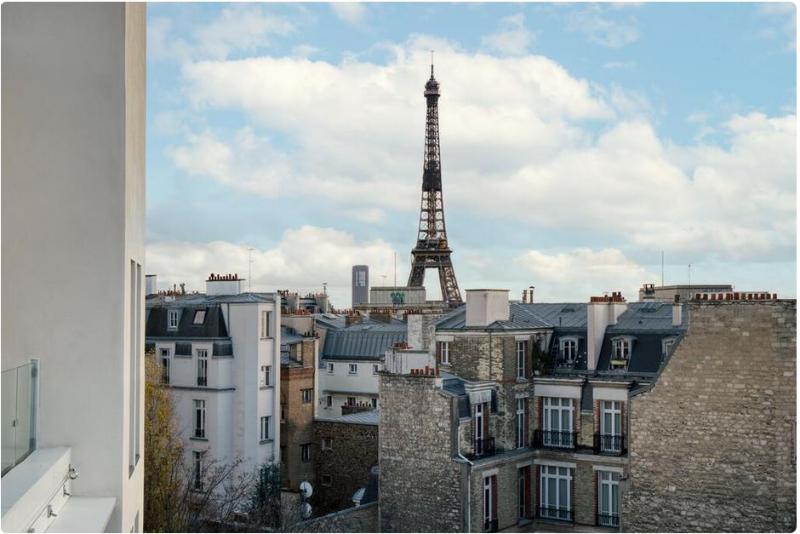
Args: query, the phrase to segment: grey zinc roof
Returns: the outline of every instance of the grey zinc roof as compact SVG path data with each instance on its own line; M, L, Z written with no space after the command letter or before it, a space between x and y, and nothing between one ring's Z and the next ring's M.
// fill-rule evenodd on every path
M363 411L344 415L332 416L318 419L321 421L341 423L361 424L372 425L379 425L379 415L380 413L378 409Z
M509 319L505 321L497 321L491 324L488 328L498 330L524 330L534 328L565 327L586 328L586 305L582 303L535 303L527 304L512 302L509 306ZM437 323L437 329L442 330L465 329L466 307L462 306L442 317Z
M682 315L682 325L678 329L672 325L672 304L655 301L637 302L627 304L628 308L618 319L616 325L608 327L607 333L614 334L642 332L659 333L674 333L681 330L685 330L688 325L688 315L685 305Z
M407 341L407 325L401 321L394 321L390 323L385 323L365 319L363 323L353 325L345 328L329 330L326 336L322 358L327 359L354 360L379 360L383 358L386 350L390 348L396 343Z
M287 345L301 343L304 337L300 335L299 336L293 328L281 326L281 345Z

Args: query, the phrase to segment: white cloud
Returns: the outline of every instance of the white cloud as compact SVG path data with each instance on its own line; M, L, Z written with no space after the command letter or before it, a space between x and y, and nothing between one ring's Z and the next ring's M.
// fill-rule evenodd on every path
M772 25L761 29L756 33L756 37L767 40L774 40L783 39L785 43L783 49L787 52L795 52L797 47L796 42L796 4L789 2L765 2L758 4L758 12L762 17L770 20Z
M536 286L535 300L540 301L551 301L555 300L585 302L591 295L601 295L605 292L621 291L628 300L635 300L639 297L637 292L642 283L656 280L656 276L625 256L620 250L612 248L597 250L586 248L577 248L572 250L550 254L536 250L531 250L515 259L516 266L532 274L531 283Z
M603 64L603 68L609 70L623 69L627 70L628 69L632 69L636 67L636 63L633 61L611 61Z
M350 58L338 65L309 59L263 57L241 60L191 63L185 67L185 93L196 110L215 109L239 110L254 123L229 140L213 130L196 133L166 152L176 166L190 174L262 196L313 195L336 202L344 214L358 213L371 223L383 220L387 211L417 209L425 113L421 90L427 74L430 48L437 49L436 74L442 85L440 108L443 167L448 211L521 222L523 231L589 233L596 239L648 255L660 250L699 259L770 261L794 256L796 137L794 116L735 115L729 122L715 126L726 147L699 142L685 147L660 140L649 119L649 102L639 94L616 86L602 87L573 76L558 64L542 56L498 57L464 52L446 41L418 37L390 48L395 58L383 66ZM599 135L587 124L602 125Z
M366 8L364 4L356 2L334 2L330 4L333 14L342 21L355 26L359 26L364 23L366 15Z
M527 53L529 47L535 37L534 33L528 30L525 25L525 17L521 12L504 18L500 21L499 30L495 33L482 37L481 41L484 46L499 53L509 55L521 55Z
M606 8L599 5L591 5L579 10L571 12L568 16L567 25L567 30L584 34L590 42L611 48L620 48L636 41L639 37L638 28L634 18L629 16L622 20L622 16L618 13L613 16L609 16Z
M286 36L295 30L289 21L268 12L264 7L253 4L233 4L222 9L219 16L207 24L201 25L193 32L189 40L172 36L173 24L169 18L156 18L148 23L148 53L157 60L176 60L182 62L201 59L225 59L234 52L251 52L269 46L272 36Z
M359 241L350 234L335 229L310 226L285 231L274 248L252 250L252 291L273 291L279 289L289 289L303 292L321 290L323 282L327 282L333 304L342 309L350 304L350 275L352 264L370 264L371 276L376 279L381 274L392 273L393 249L383 240ZM158 274L159 287L170 287L174 284L185 283L188 291L204 291L204 281L210 272L237 273L246 279L248 271L249 249L248 245L222 241L203 242L159 241L147 244L147 272ZM398 265L398 272L406 272L406 265Z

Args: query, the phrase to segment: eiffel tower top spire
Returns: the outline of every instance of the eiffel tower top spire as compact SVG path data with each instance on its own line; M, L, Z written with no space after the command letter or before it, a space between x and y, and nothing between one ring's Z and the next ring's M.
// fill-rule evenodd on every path
M426 99L427 107L424 163L423 170L423 190L435 191L441 189L441 170L438 114L439 84L434 75L433 57L431 67L431 76L425 85L424 95Z

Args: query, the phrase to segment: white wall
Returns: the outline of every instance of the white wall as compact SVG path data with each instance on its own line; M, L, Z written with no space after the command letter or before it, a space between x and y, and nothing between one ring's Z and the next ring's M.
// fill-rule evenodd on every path
M138 381L131 380L130 363L132 347L143 347L143 297L134 303L140 311L138 332L131 332L130 260L142 265L141 287L144 294L144 156L145 4L55 4L9 3L2 5L2 369L8 369L35 357L41 359L41 387L39 421L39 447L70 446L81 476L72 485L75 495L113 496L118 500L108 528L120 532L142 527L143 469L143 423L138 424L141 458L130 477L128 461L132 384L138 383L139 410L143 409L143 365L137 367Z
M356 361L328 360L322 359L324 368L317 370L319 398L318 403L318 417L323 418L333 415L341 415L341 406L345 404L348 396L356 397L357 402L367 402L379 396L379 376L373 373L373 365L379 365L379 370L383 369L383 362L377 361ZM358 364L358 372L354 375L349 373L349 363ZM333 408L327 408L326 399L327 395L332 395ZM328 363L334 363L334 373L328 373Z
M484 327L496 321L509 320L509 291L504 289L468 289L466 292L466 302L465 323L467 327Z

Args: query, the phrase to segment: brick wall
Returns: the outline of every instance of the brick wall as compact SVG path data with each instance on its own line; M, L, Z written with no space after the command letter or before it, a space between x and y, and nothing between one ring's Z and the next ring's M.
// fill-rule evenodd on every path
M796 305L794 301L688 304L689 329L652 390L633 398L630 404L631 481L623 489L622 524L626 531L794 531L796 519L795 484Z
M453 434L455 427L452 399L436 388L434 377L393 375L382 373L380 379L380 393L382 405L379 429L380 500L379 507L381 532L456 532L462 530L461 468L453 459L453 446L456 438Z
M353 507L352 495L360 488L368 485L370 468L378 463L378 426L373 425L314 420L313 458L316 474L316 480L312 503L317 513L327 513ZM332 438L332 450L321 450L322 438ZM331 485L323 485L323 475L331 475Z
M312 462L301 462L301 444L312 443L313 437L312 423L314 402L302 403L302 390L314 388L314 367L301 368L284 366L281 370L281 400L286 416L286 420L281 422L281 447L284 451L284 456L281 467L283 486L292 489L297 489L301 480L314 480L314 467Z

